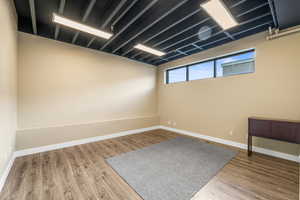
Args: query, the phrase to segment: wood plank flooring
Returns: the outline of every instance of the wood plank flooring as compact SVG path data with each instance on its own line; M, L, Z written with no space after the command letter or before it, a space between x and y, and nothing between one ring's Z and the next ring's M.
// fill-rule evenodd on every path
M156 130L139 134L122 137L58 150L26 156L17 158L10 173L3 190L0 194L0 200L143 200L105 161L105 158L111 157L119 154L135 150L173 138L179 135L163 130ZM299 190L299 165L296 163L263 155L254 153L252 157L247 157L246 151L240 150L239 154L231 161L204 187L191 199L194 200L298 200Z

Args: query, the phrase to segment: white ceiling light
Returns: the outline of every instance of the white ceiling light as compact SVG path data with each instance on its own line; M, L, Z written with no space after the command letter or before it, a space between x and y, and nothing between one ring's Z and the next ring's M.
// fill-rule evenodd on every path
M53 13L53 22L66 26L73 28L77 30L91 34L105 39L109 39L112 35L111 33L108 33L97 29L83 24L77 22L60 16L55 13Z
M166 54L167 53L162 52L152 48L146 46L141 44L138 44L134 46L134 48L139 49L144 51L158 56L162 56Z
M208 14L225 30L233 27L237 25L239 25L238 24L233 17L222 1L223 0L210 0L203 4L201 4L201 7L205 9Z

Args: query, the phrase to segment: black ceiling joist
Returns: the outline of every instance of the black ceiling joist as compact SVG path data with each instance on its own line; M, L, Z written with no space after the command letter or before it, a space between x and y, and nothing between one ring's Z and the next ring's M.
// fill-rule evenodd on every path
M184 38L185 39L179 40L176 42L164 47L164 48L161 49L164 50L165 50L177 45L178 44L187 40L196 36L198 36L199 32L200 33L200 34L205 32L208 30L205 30L198 32L194 34ZM212 35L212 37L219 34L224 32L225 31L220 31ZM217 27L219 26L215 25L211 27L212 30Z
M167 46L161 49L164 50L165 50L185 41L198 35L198 33L191 35L190 36L178 41ZM217 36L218 35L224 32L225 31L221 31L217 32L211 35L211 37ZM174 49L176 50L169 51L165 54L169 54L175 51L175 52L179 49ZM150 55L146 55L148 56L142 58L142 59L146 59L150 57ZM212 29L218 26L216 25L215 24L212 28ZM203 32L205 32L204 30Z
M196 36L200 33L203 33L207 31L201 31L203 32L199 32L184 38L184 39L179 40L174 43L170 44L171 45L166 46L160 50L165 50L172 47L177 45L178 44L190 39ZM152 57L152 55L146 55L141 58L142 59L144 60L150 57ZM210 36L213 37L219 34L223 33L223 31L220 31L212 35ZM212 27L210 28L213 29L219 26L215 25ZM168 54L174 51L170 51L166 53ZM155 45L153 46L157 46L159 45ZM176 51L176 50L177 49L173 50Z
M114 53L116 52L124 46L126 45L140 35L152 27L160 21L166 17L177 9L181 6L189 1L190 0L183 0L172 8L168 10L168 11L158 18L153 22L148 25L136 34L133 36L128 40L123 43L113 50L112 53Z
M159 1L157 0L152 0L142 11L137 14L139 15L137 15L128 23L117 33L103 45L100 49L103 50L115 39L122 33L132 24L147 11L156 3Z
M156 47L161 44L181 34L195 27L204 23L209 20L211 19L209 17L196 23L186 28L181 31L176 33L177 34L172 35L169 37L165 39L160 41L161 42L158 42L153 45L152 46L152 47ZM136 54L131 57L136 57L138 55L142 54L142 52L140 52Z
M196 33L192 35L176 42L165 47L160 50L165 50L173 46L175 46L175 45L185 41L191 38L196 36L199 33ZM241 23L239 23L239 26L249 23L250 23L264 17L268 15L270 15L270 13L267 13L262 15L251 19ZM250 12L246 11L244 12L240 14L239 13L239 17L243 17L242 16L247 14ZM251 9L252 12L262 7L260 4L259 6L255 6L257 7ZM146 55L148 56L141 58L144 59L149 57L152 55ZM216 34L220 34L220 32L217 33L212 35L213 36L218 35ZM218 25L214 25L213 27L210 28L214 28ZM234 36L233 38L231 34L231 39L234 40ZM268 4L263 3L265 4L261 4L265 6ZM158 45L154 45L155 48ZM167 52L168 55L171 52ZM223 32L225 32L224 30Z
M161 34L172 28L185 20L199 12L201 9L202 8L198 8L192 12L188 15L187 15L174 23L168 26L162 30L152 36L148 38L142 42L144 44L159 36ZM132 48L130 49L126 52L121 55L125 55L124 56L126 55L134 49Z
M229 32L225 31L224 30L224 34L232 40L235 40L234 36L232 36Z
M236 17L238 18L249 13L259 9L260 8L264 7L264 6L268 5L267 1L266 3L263 3L253 8L249 9L246 11L242 13L237 15Z
M90 2L85 12L83 17L82 18L82 22L85 22L90 14L96 2L96 0L90 0ZM79 35L80 31L77 31L73 37L72 41L73 45L76 41Z
M105 29L106 26L110 23L113 18L119 11L124 5L127 1L128 0L122 0L118 5L109 16L101 26L100 29ZM93 42L96 38L97 37L93 37L89 42L87 45L88 48Z
M240 1L239 1L231 6L229 7L232 8L236 7L246 2L247 1L249 0L242 0Z
M193 45L196 49L203 50L203 48L195 44L192 44L192 47Z
M178 49L176 51L181 54L185 55L189 55L188 54Z
M113 27L127 14L130 10L137 2L139 0L133 0L129 6L120 14L116 20L115 19L111 26Z

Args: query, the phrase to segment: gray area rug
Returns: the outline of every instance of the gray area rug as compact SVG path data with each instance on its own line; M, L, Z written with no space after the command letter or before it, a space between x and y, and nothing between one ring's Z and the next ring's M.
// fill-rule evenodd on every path
M179 137L147 147L138 150L122 154L118 156L107 159L107 161L124 180L145 200L189 200L206 184L217 174L219 170L223 168L237 153L237 152L214 145L199 141L200 140L184 137Z

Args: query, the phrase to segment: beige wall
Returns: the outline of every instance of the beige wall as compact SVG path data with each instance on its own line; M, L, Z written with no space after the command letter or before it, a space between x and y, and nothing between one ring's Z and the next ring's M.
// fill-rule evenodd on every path
M17 149L50 144L99 135L109 134L108 129L99 128L99 131L90 130L87 125L103 127L102 125L110 122L111 126L115 127L114 131L125 130L147 127L154 125L158 125L158 120L156 104L156 67L140 63L117 56L96 51L23 33L19 33L19 75L18 79L19 83L18 114L18 118ZM64 128L72 126L77 127L84 127L80 133L74 133ZM61 129L53 129L53 127L61 127ZM43 131L36 132L36 128ZM117 126L121 123L122 127Z
M160 66L158 74L158 90L160 123L167 126L169 120L176 122L175 128L182 129L246 144L247 126L247 118L250 116L256 116L300 120L300 61L299 57L300 47L300 34L296 34L270 41L265 41L265 33L262 33L212 49ZM166 85L164 82L164 73L166 68L177 66L202 60L246 49L252 48L256 47L256 73L221 78L200 80ZM299 154L299 146L282 142L278 142L262 139L256 139L254 145L295 155Z
M271 41L265 41L265 34L259 34L188 57L167 64L160 67L158 73L158 92L156 88L156 69L152 66L139 63L123 58L23 33L19 33L19 85L18 116L17 149L21 149L51 144L112 133L126 130L146 127L158 124L157 103L159 107L160 124L169 126L168 121L176 122L175 128L187 130L234 141L245 143L247 132L247 116L257 116L300 120L300 110L295 108L300 107L299 83L300 62L297 58L299 50L300 33ZM164 85L164 69L198 61L254 47L256 48L256 72L252 74L213 79L208 79L168 85ZM254 145L296 155L300 148L296 145L256 138Z
M56 127L41 128L35 129L26 129L18 131L17 144L16 148L19 150L48 145L61 143L91 137L107 135L124 131L143 128L153 126L159 125L159 119L156 115L152 117L143 117L112 120L73 125L69 125Z
M17 71L16 73L17 65L17 45L16 16L15 9L11 1L7 0L0 0L0 24L1 30L0 45L1 43L0 52L0 177L11 155L14 150L15 143L16 121L16 89Z

